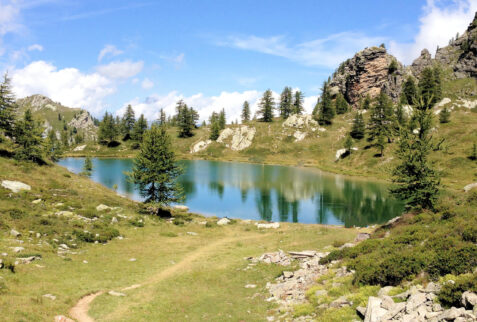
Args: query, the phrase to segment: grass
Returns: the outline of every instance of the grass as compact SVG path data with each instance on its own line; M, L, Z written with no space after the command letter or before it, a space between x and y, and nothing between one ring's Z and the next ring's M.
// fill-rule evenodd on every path
M124 292L128 296L119 298L104 294L92 303L90 314L98 320L203 320L218 321L228 319L259 321L276 312L276 305L265 301L267 294L265 284L279 275L284 268L273 265L257 265L253 269L244 271L248 263L243 257L258 256L267 251L286 250L321 249L337 240L350 242L357 233L356 229L284 223L280 229L269 231L258 230L254 225L237 221L234 225L218 226L208 219L209 225L198 224L203 218L189 214L176 214L183 222L178 226L159 218L139 214L139 208L136 203L124 198L86 178L69 173L63 168L52 165L40 167L0 157L0 165L5 171L0 174L0 180L17 180L32 186L31 191L14 194L0 187L0 215L1 221L0 250L9 254L6 261L30 254L41 255L41 259L28 264L16 265L14 274L7 269L0 269L0 307L4 321L51 321L56 314L67 315L70 308L84 295L99 290L117 290L135 284L144 285ZM115 238L95 244L83 241L72 232L77 231L101 232L114 227L124 239ZM61 257L57 253L60 243L66 243L70 248L70 252ZM8 233L13 227L22 233L21 244ZM122 209L98 212L95 207L101 204ZM25 248L17 257L9 247L21 246ZM71 211L74 216L56 216L57 211ZM77 219L77 215L96 220L90 222ZM119 217L119 224L110 225L113 216ZM245 289L245 284L257 284L257 289ZM43 294L53 294L57 300L46 299ZM43 199L38 205L30 202L37 199ZM198 235L188 235L189 230ZM137 225L141 219L144 225Z

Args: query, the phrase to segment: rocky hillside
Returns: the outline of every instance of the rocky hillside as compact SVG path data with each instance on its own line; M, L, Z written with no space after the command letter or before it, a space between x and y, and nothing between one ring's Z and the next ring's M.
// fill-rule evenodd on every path
M65 131L65 124L68 131L75 134L79 133L83 135L85 140L91 140L96 139L97 127L94 123L93 117L87 111L80 108L72 108L64 106L61 103L52 101L49 97L37 94L16 100L19 107L19 113L23 114L26 109L30 108L36 118L44 122L45 131L44 136L50 130L54 130L58 139L61 137L61 131ZM73 135L71 135L69 140L73 141Z
M359 52L352 58L347 60L340 65L331 78L330 87L333 96L341 92L352 106L356 106L361 98L367 95L374 99L382 88L396 103L400 95L402 82L410 75L418 79L424 68L438 65L445 71L444 76L450 79L477 78L477 12L475 17L464 34L450 41L448 46L437 49L434 59L428 49L423 49L420 56L409 66L404 66L393 56L388 54L384 46L367 48Z

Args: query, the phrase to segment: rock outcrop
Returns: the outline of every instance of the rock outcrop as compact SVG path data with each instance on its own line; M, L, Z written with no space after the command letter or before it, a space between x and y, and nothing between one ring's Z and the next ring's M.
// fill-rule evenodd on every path
M235 151L240 151L247 148L252 144L256 131L255 127L251 127L244 125L234 128L227 128L222 131L216 142L224 144L228 147Z
M97 128L95 124L94 123L93 117L87 111L83 110L81 110L81 112L74 117L68 124L70 127L83 130L87 140L92 140L97 137L96 136Z
M330 84L331 95L336 96L340 91L351 105L356 106L361 98L367 95L374 99L383 89L395 102L399 97L403 80L404 70L402 64L398 62L396 58L386 52L386 49L382 47L370 47L359 52L352 58L342 63L334 74ZM395 68L390 68L393 61L395 61Z
M410 67L412 73L415 77L419 77L419 76L424 69L432 66L433 62L431 55L427 49L423 49L419 57L413 61Z
M190 153L196 153L206 149L212 142L211 140L203 140L205 141L200 141L194 144L191 149Z

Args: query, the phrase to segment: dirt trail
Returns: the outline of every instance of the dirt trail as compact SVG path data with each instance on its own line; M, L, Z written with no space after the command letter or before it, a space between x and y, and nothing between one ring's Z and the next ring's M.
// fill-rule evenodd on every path
M141 284L136 284L122 288L123 291L134 289L139 287L146 286L157 283L168 278L172 275L191 266L192 263L197 259L225 244L240 241L264 237L264 235L257 235L259 236L242 237L244 236L236 237L227 237L219 240L193 251L179 262L157 273L149 278ZM74 307L70 309L69 313L71 317L79 322L94 322L94 319L88 315L89 308L94 299L104 293L106 291L99 291L85 296L80 299ZM123 305L119 311L126 311L129 305ZM116 316L121 316L120 312L114 312Z

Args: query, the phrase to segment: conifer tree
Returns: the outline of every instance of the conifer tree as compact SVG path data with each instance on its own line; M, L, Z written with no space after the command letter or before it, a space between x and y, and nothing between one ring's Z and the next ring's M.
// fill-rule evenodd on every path
M435 103L438 103L442 98L442 84L441 69L437 66L436 65L433 69L434 92L434 94L433 92L434 98L433 102Z
M246 122L250 121L250 109L248 101L244 101L242 109L241 119L242 117L242 123L248 123Z
M8 137L12 138L14 130L15 122L15 115L17 110L17 106L15 101L15 97L11 89L10 79L6 73L4 79L2 83L0 83L0 133L2 132Z
M86 176L91 176L92 170L93 170L93 166L91 158L88 156L87 156L84 161L82 174Z
M470 160L475 160L473 161L477 160L477 144L475 143L473 143L473 145L470 156L469 157Z
M402 104L398 104L397 108L396 109L396 124L398 128L405 126L406 126L407 122L407 118L404 111Z
M361 109L364 110L369 110L371 107L371 101L372 103L371 97L367 94L364 99L361 105Z
M280 115L283 119L287 119L292 113L293 97L292 90L290 87L286 86L283 90L280 97L279 109Z
M182 199L182 190L177 181L178 176L182 173L181 168L177 165L174 152L173 152L170 138L167 133L164 126L153 125L150 129L145 131L141 145L139 154L134 161L132 172L128 173L131 182L138 185L139 189L140 195L145 198L144 203L157 207L157 213L159 213L159 207L167 205L173 202L180 202Z
M419 208L433 210L438 197L440 181L440 176L429 159L430 152L434 149L435 145L430 134L433 120L433 115L431 109L433 105L431 99L425 100L421 98L417 104L413 117L416 123L417 131L410 125L402 129L398 147L396 155L401 162L393 169L393 181L396 185L390 189L390 192L405 202L406 208L411 209Z
M432 105L433 105L442 99L442 93L441 74L440 69L437 67L432 68L428 67L422 71L420 80L419 81L419 87L420 93L424 101L430 101Z
M439 119L440 123L449 123L450 121L450 110L446 107L444 107L439 114Z
M145 132L148 126L147 121L144 116L145 115L141 114L134 126L132 134L132 137L135 141L140 142L142 141L144 132Z
M132 135L136 120L135 119L135 115L134 110L133 110L131 105L128 105L126 110L123 116L122 123L122 130L123 140L129 140L132 136Z
M328 125L332 124L332 119L334 118L335 114L335 110L334 110L328 83L326 80L323 85L321 99L319 107L318 122L321 125Z
M165 125L166 123L166 115L162 107L160 111L159 124L161 125Z
M102 120L99 125L99 127L98 140L103 144L110 144L115 141L118 135L118 129L115 123L113 116L107 112L106 112ZM68 140L64 141L63 137L62 135L62 139L64 146L68 145ZM67 135L66 133L66 137L67 139Z
M259 109L258 113L262 116L261 117L260 121L265 122L272 122L273 120L274 99L272 95L272 91L269 89L264 92L264 93L259 104Z
M360 140L364 138L365 134L365 130L366 128L362 113L357 112L353 121L352 130L351 128L350 136L354 139Z
M377 137L375 145L379 149L380 153L380 157L383 157L384 155L385 144L386 144L384 133L380 132Z
M61 144L58 139L54 130L52 129L48 131L48 132L45 144L45 148L47 156L53 161L55 161L55 162L59 160L62 154Z
M340 93L338 93L335 101L336 111L337 114L343 114L347 112L349 108L349 106L346 100L342 94Z
M353 143L353 139L352 139L351 135L347 135L344 144L344 148L345 148L347 153L351 155Z
M30 109L27 109L24 114L23 118L17 121L14 128L14 132L15 142L17 146L15 153L15 158L21 160L27 160L34 161L38 163L43 163L43 149L44 141L42 137L42 129L39 123L34 120Z
M177 122L177 126L179 127L179 137L189 137L193 136L193 130L195 127L195 118L197 117L195 111L191 108L189 110L188 106L181 100L177 102L176 108L177 112L176 118Z
M401 102L404 104L409 105L413 105L415 100L416 100L418 95L418 91L413 77L409 76L405 82L404 82L402 90Z
M294 95L293 106L293 114L302 114L304 110L303 105L303 94L301 91L297 90Z
M213 112L209 120L211 131L209 138L211 140L216 141L218 138L220 134L220 132L219 115L215 112Z
M226 118L225 111L223 108L219 114L219 126L221 130L224 129L225 129L226 123Z
M371 114L368 126L368 133L369 141L377 143L376 141L381 135L382 139L387 138L388 142L391 142L393 126L393 115L392 102L388 96L382 91L381 91L374 106L372 107Z

